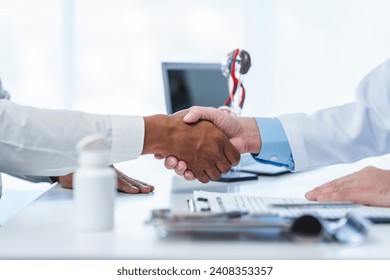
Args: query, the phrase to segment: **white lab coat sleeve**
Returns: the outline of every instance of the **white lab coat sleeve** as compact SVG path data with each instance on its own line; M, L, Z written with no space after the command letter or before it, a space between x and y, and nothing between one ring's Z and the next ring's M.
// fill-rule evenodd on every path
M56 177L42 176L33 176L17 174L8 174L8 175L21 179L35 183L40 183L44 182L49 183L54 183L53 179Z
M390 60L387 60L367 75L358 86L356 92L356 102L318 111L309 116L301 113L297 114L283 115L278 117L282 123L289 141L295 165L295 171L299 171L337 163L353 162L366 157L382 155L390 152Z
M77 167L78 154L75 148L78 141L87 135L99 133L106 137L110 146L110 164L137 158L142 153L144 137L144 122L142 117L130 117L110 115L99 115L75 111L39 109L15 104L7 100L0 100L0 172L11 174L19 174L37 176L55 176L64 175L74 171Z

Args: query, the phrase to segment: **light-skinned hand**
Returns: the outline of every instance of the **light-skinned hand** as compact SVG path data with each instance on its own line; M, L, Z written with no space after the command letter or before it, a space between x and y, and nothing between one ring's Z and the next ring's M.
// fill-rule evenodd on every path
M310 200L321 201L348 201L366 205L377 206L383 206L390 207L390 171L369 166L359 171L321 185L306 193L305 197Z

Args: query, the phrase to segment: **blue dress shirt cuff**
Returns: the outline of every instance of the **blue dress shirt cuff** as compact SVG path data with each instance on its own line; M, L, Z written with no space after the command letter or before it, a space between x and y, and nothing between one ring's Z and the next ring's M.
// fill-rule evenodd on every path
M259 129L261 136L262 142L262 146L259 155L252 155L256 161L267 164L271 164L276 166L285 167L290 170L294 170L295 165L293 159L291 150L286 133L279 119L275 118L256 118Z

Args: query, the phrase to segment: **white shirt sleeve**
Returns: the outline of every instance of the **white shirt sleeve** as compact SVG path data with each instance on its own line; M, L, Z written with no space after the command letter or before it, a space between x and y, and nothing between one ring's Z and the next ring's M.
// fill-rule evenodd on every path
M361 82L356 91L356 102L318 111L311 115L301 114L295 114L279 116L289 141L295 165L295 171L303 170L333 164L351 162L367 157L385 154L390 152L390 60L387 60L367 75Z
M75 111L39 109L31 107L18 105L3 99L0 103L0 171L5 173L41 176L55 176L64 175L74 171L77 167L78 155L75 148L78 141L87 135L99 133L105 136L110 145L110 164L137 158L142 153L144 138L144 121L142 117L132 117L108 115L98 115Z

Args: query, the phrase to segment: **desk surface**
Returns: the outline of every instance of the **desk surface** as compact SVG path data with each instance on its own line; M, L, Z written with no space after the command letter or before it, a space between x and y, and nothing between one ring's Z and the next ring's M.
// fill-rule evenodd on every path
M329 180L360 169L368 164L390 169L389 156L362 161L354 164L334 166L311 171L274 177L259 177L259 181L252 181L237 183L225 183L213 182L205 185L198 182L187 182L163 168L162 162L156 161L150 157L144 157L132 162L123 163L117 166L120 170L125 171L128 175L156 185L155 194L133 195L119 194L116 201L115 226L114 231L95 233L82 233L75 230L73 225L72 204L72 191L55 186L6 223L0 229L0 259L203 259L390 259L390 225L373 225L367 242L362 245L353 247L334 243L302 243L253 239L200 238L180 237L159 238L153 227L146 224L152 209L167 208L173 199L178 199L182 196L190 194L195 189L212 191L235 192L273 197L302 197L307 190Z

